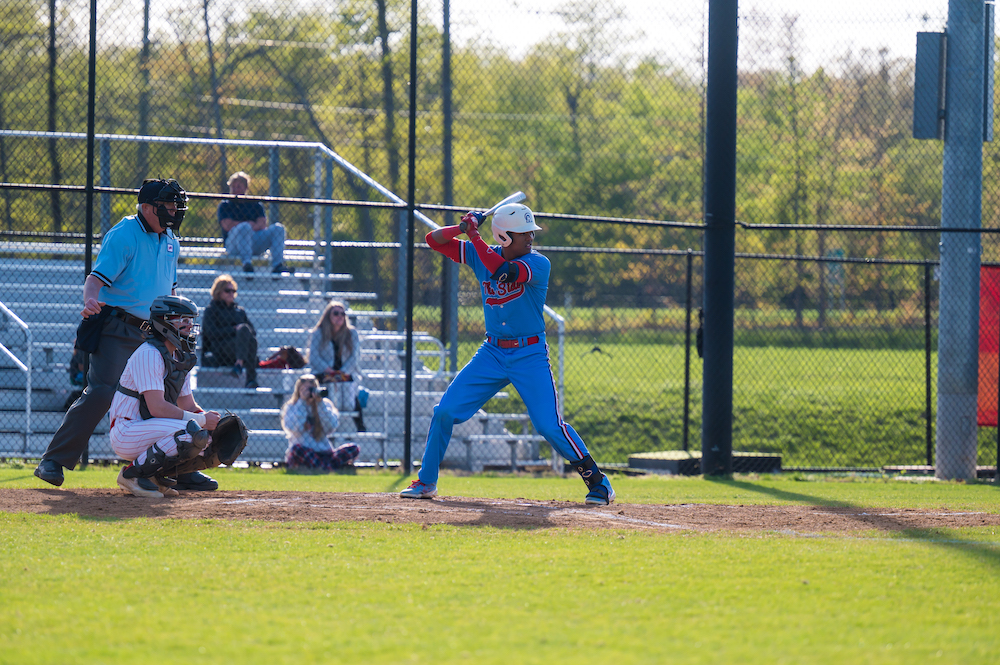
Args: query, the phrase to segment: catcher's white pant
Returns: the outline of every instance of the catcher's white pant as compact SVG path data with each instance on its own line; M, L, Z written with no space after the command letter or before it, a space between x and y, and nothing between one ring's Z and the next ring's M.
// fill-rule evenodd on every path
M181 440L191 442L191 435L185 431L187 421L180 419L154 418L145 420L132 420L116 417L110 433L110 440L113 450L120 458L142 464L145 460L145 453L154 443L168 456L177 455L177 446L174 436L178 431L182 431Z

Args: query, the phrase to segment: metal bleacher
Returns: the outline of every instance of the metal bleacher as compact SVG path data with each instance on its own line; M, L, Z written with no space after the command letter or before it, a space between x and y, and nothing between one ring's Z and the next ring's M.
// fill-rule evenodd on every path
M361 448L360 463L383 465L403 457L405 376L404 336L394 331L396 313L364 308L377 294L345 288L354 280L348 274L316 274L308 266L283 275L270 275L264 263L253 276L203 261L224 256L219 246L190 254L185 245L183 261L191 257L203 260L200 264L181 263L177 290L203 307L208 304L211 283L221 272L230 272L240 285L239 300L257 330L260 358L265 358L282 345L295 345L305 356L310 332L327 301L333 298L346 302L350 318L361 334L364 384L370 395L363 415L368 432L356 432L351 414L343 413L333 442L355 441ZM74 390L67 371L79 314L84 275L78 246L48 243L0 243L4 266L0 280L0 390L0 457L38 459L62 420L64 403ZM309 370L258 369L258 389L243 388L244 377L233 377L227 368L196 367L193 378L195 398L203 408L239 413L252 432L241 461L251 463L282 463L287 442L280 426L280 408L290 395L297 377ZM476 471L538 463L540 437L530 433L526 414L491 414L481 411L477 417L456 427L445 465ZM432 410L448 383L445 347L436 337L418 332L414 336L411 426L413 459L419 461ZM108 439L108 420L106 416L90 438L90 460L116 460ZM311 251L299 255L285 251L286 264L305 263L314 256ZM507 431L505 424L518 421L520 432Z

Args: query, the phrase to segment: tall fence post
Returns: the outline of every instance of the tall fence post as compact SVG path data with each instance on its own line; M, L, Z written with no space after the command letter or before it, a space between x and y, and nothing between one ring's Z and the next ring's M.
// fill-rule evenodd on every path
M682 450L689 451L689 423L690 401L690 366L692 299L692 289L693 251L688 247L686 258L686 295L685 352L684 393L683 415Z
M981 229L982 207L982 161L984 77L984 0L948 0L946 74L946 122L942 175L938 360L938 374L935 476L940 479L975 479L978 439L977 416L978 362L979 276L981 257L981 233L960 231Z
M932 407L932 359L931 299L930 290L931 286L932 264L925 262L924 269L924 324L925 358L925 428L926 458L928 466L933 466L933 430Z
M735 224L738 11L738 0L709 0L708 75L706 98L705 174L704 203L705 216L704 297L702 449L701 470L705 475L730 475L732 471L734 293L735 271Z
M89 275L92 265L91 260L93 228L95 144L96 138L96 88L97 0L91 0L90 7L88 63L87 141L86 178L86 203L85 222L86 244L84 267L84 280ZM29 430L30 430L31 354L31 339L29 335L28 357L29 361L27 406L29 415ZM89 462L89 441L81 456L81 468L86 468ZM84 376L89 375L89 353L84 364ZM88 379L84 378L84 390Z
M450 0L443 1L442 83L442 92L443 134L442 139L443 161L443 188L445 205L454 205L453 180L453 147L452 64L450 42ZM442 309L448 311L446 316L443 311L442 317L447 324L442 331L443 340L447 342L449 350L449 371L458 372L458 315L459 265L447 258L442 256L443 273L442 278L445 297L442 303ZM452 225L452 213L445 212L443 226Z

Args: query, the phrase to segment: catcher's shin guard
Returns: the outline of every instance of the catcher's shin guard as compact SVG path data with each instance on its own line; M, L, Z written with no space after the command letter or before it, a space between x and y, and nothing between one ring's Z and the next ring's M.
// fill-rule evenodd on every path
M580 460L571 463L574 468L581 476L588 488L591 489L599 485L604 478L604 474L600 470L590 454Z
M145 459L140 465L134 462L123 470L123 476L130 479L135 478L151 478L161 471L171 458L154 443L147 449Z

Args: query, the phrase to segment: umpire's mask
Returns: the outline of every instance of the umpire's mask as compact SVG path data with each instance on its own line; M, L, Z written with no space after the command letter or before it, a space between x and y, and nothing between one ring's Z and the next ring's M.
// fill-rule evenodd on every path
M162 226L173 230L176 235L178 233L187 209L187 202L188 198L185 191L175 179L146 179L138 192L138 202L150 204L155 207L158 220ZM165 203L174 203L176 207L176 212L172 214L166 208Z

